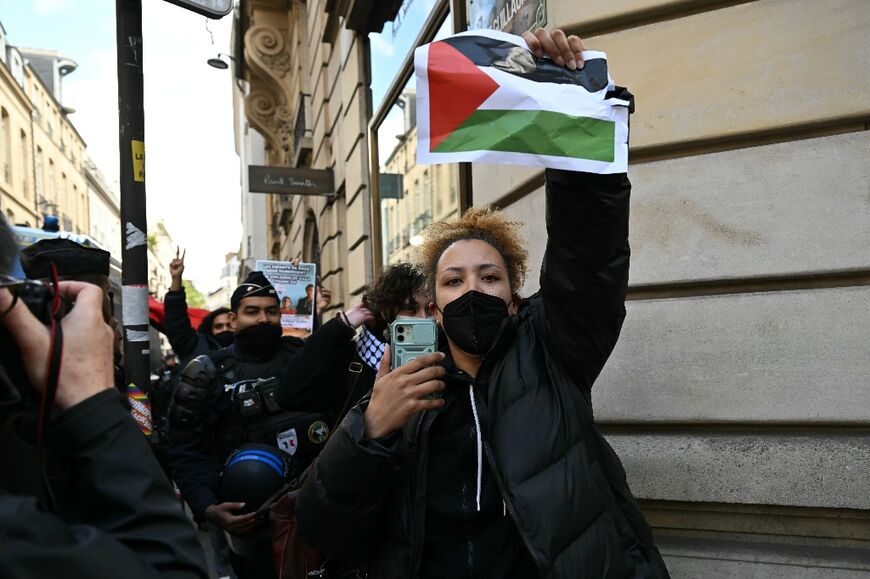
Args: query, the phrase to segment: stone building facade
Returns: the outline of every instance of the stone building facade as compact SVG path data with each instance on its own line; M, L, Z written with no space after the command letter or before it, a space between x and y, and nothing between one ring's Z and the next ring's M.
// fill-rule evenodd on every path
M91 158L87 158L85 164L85 174L87 183L90 231L89 235L101 244L116 259L120 261L122 249L121 238L120 205L120 192L117 182L110 184Z
M634 185L631 221L632 267L627 316L621 340L594 389L596 419L622 459L674 577L869 577L870 569L870 211L870 5L862 0L758 0L754 1L660 0L542 0L478 2L406 0L386 18L396 23L422 4L432 9L412 35L420 43L476 22L497 22L510 28L513 16L582 35L588 47L607 51L613 78L636 94L637 110L631 121L630 176ZM406 56L386 89L376 88L384 37L369 35L361 21L375 3L347 0L274 1L248 0L241 4L240 29L244 34L245 117L264 140L264 164L333 169L337 188L334 198L266 195L262 218L268 232L267 258L319 260L324 282L336 296L336 308L354 301L389 257L397 226L386 215L398 203L385 186L389 155L398 151L389 117L413 84ZM543 172L518 166L448 166L460 207L490 203L525 221L532 266L523 295L534 293L545 242ZM403 170L404 183L414 180L413 166ZM495 15L474 14L481 6L492 7ZM412 45L395 48L410 55Z
M245 90L241 107L245 113L245 120L264 140L264 165L332 169L336 186L335 195L318 197L270 195L265 201L268 255L259 258L290 259L297 257L318 264L321 283L333 292L333 308L341 307L359 296L371 276L369 220L366 131L369 113L365 84L365 38L341 25L341 14L325 11L326 2L250 0L241 4L236 34L242 36Z
M44 215L57 215L62 231L89 234L89 205L85 166L86 162L85 143L68 117L70 110L65 108L60 100L62 76L75 70L75 63L59 54L17 48L8 42L5 29L0 24L0 208L9 223L39 228ZM43 73L52 70L51 82L46 82L27 59L38 59Z

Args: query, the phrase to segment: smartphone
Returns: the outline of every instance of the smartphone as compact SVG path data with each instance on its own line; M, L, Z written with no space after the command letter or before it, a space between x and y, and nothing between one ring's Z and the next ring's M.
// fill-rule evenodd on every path
M396 368L420 356L438 351L438 332L435 320L431 318L399 317L390 325L391 347L392 356L391 367Z

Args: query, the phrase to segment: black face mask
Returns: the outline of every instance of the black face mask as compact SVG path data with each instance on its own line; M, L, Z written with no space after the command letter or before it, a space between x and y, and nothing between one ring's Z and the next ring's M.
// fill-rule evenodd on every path
M499 297L472 290L446 305L441 313L443 317L443 328L448 337L461 349L469 354L478 355L486 353L493 345L503 322L509 316L507 304Z
M272 324L257 324L237 332L234 336L234 342L242 352L254 356L261 358L271 356L277 349L280 344L282 329L280 326Z
M219 344L222 348L225 348L232 344L234 340L234 333L230 331L224 331L217 333L213 334L212 337L218 345Z

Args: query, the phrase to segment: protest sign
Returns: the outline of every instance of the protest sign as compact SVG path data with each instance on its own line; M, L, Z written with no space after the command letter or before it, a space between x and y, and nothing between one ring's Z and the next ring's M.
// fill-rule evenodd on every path
M263 272L278 293L283 334L301 337L307 336L312 332L315 307L316 265L312 263L301 263L296 266L289 262L281 261L257 260L256 269Z

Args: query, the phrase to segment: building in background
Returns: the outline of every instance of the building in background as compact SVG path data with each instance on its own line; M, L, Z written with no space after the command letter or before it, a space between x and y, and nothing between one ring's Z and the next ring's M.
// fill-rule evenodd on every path
M343 308L359 299L373 273L368 165L369 161L367 126L372 112L366 77L368 65L368 31L378 30L399 11L399 1L341 3L267 0L241 3L235 24L234 71L244 90L236 90L237 145L243 164L243 216L242 275L250 269L256 259L290 259L298 257L317 264L321 283L333 293L331 309ZM246 164L330 172L335 186L331 195L290 195L251 193ZM258 239L255 232L262 226L266 239Z
M241 263L237 252L226 253L225 260L225 264L221 271L220 282L220 287L213 291L208 293L207 298L207 306L210 311L221 307L229 307L231 297L233 292L239 284L239 274L241 267Z
M85 143L68 117L73 111L62 105L62 78L77 68L74 62L58 53L14 47L8 43L5 29L0 25L0 134L0 210L10 223L40 227L44 215L57 215L62 231L87 234L91 231L85 147Z
M394 136L395 145L391 152L386 148L390 145L389 136L379 145L389 154L379 171L378 180L380 193L381 231L382 249L385 265L413 261L415 248L421 244L425 228L434 221L447 220L459 217L458 183L454 179L449 165L416 165L417 134L416 111L416 92L407 88L396 103L402 114L402 132Z
M488 26L515 33L542 25L581 35L589 48L607 51L612 77L636 94L629 171L634 187L631 217L632 269L623 335L594 389L595 420L619 454L673 577L856 577L870 575L870 338L870 195L870 85L870 4L861 0L759 0L751 2L556 0L354 2L255 0L243 2L236 21L237 139L245 177L248 164L331 170L336 192L330 197L252 193L246 181L243 268L257 258L316 260L338 308L353 302L384 263L408 258L418 219L430 205L434 220L454 206L435 201L445 181L460 210L489 203L526 222L531 267L523 296L536 292L545 243L544 171L522 167L477 165L414 166L414 125L406 111L415 88L410 55L417 44L470 27ZM431 202L426 201L425 171L431 174Z
M106 248L114 258L120 261L121 257L121 233L119 188L117 183L108 183L103 175L92 160L88 157L85 161L85 172L87 184L90 230L89 234Z
M172 282L169 267L176 254L177 247L163 222L159 221L150 227L147 235L148 251L148 277L149 293L157 299L162 301Z
M46 89L58 103L63 103L63 79L78 68L77 63L68 57L57 51L33 48L19 48L19 51L29 66L38 76Z
M245 99L248 89L248 82L237 78L233 85L234 129L235 150L239 156L241 165L241 218L243 230L242 240L239 254L240 264L239 278L237 284L244 280L254 270L257 259L265 259L272 255L268 250L268 227L271 222L271 216L267 207L268 196L260 194L250 194L248 183L248 175L247 166L252 165L265 165L265 142L260 134L248 124ZM233 36L241 34L237 19L234 23ZM239 67L234 64L234 70L239 72Z

